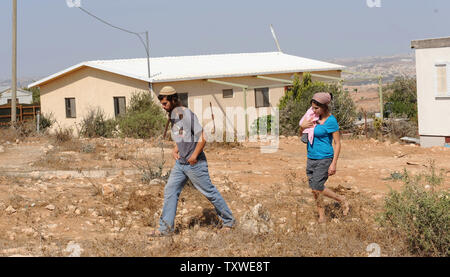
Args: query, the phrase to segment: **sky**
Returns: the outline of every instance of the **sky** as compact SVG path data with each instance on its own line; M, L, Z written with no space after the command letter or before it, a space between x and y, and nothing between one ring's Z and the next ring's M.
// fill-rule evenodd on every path
M276 46L268 26L273 25L284 53L325 61L336 58L382 56L411 53L410 40L450 36L450 1L442 0L256 0L80 0L83 8L115 25L138 32L149 30L150 38L150 55L154 57L276 51ZM18 77L44 77L83 61L107 59L138 58L146 56L144 48L136 36L114 29L90 17L78 9L68 7L65 0L18 0ZM0 81L11 77L11 52L12 0L0 0Z

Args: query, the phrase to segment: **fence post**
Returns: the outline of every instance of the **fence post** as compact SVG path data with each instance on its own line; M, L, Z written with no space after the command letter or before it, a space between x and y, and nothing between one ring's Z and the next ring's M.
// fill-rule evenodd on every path
M40 113L38 110L37 115L37 122L36 120L37 124L36 122L37 126L37 133L39 133L40 129Z

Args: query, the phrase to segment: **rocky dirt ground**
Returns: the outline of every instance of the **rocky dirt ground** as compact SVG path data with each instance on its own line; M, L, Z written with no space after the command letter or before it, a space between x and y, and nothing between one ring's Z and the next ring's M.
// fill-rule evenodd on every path
M367 246L372 243L380 244L382 256L410 256L402 241L379 226L375 219L382 208L384 196L392 189L399 190L403 183L394 177L405 169L412 174L418 174L429 169L432 163L444 176L443 190L450 188L450 148L438 147L423 149L417 146L363 139L344 139L337 175L330 178L327 186L350 199L350 214L344 218L339 204L326 200L327 223L318 225L313 196L308 188L305 171L307 150L297 137L281 137L278 151L271 154L261 154L260 143L224 144L209 144L206 149L211 178L231 208L238 221L236 228L223 233L212 206L199 192L187 185L180 196L176 220L176 231L173 236L161 238L149 238L148 233L156 228L162 206L164 182L159 175L165 175L174 163L170 155L172 142L163 142L164 156L158 143L152 140L120 139L75 139L61 144L48 137L33 137L22 140L8 141L0 139L0 256L242 256L368 256Z

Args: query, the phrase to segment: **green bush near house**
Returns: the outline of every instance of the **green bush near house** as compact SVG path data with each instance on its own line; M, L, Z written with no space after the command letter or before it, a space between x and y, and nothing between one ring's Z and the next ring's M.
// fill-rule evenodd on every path
M417 109L417 93L416 78L406 77L397 77L394 82L385 86L383 90L386 91L386 96L384 100L385 104L384 103L385 116L392 114L393 116L398 117L405 116L412 120L412 121L417 122L418 118Z
M279 106L280 116L280 133L283 135L298 135L299 129L299 122L302 117L311 106L310 102L314 94L318 92L328 92L333 94L333 100L330 106L332 114L335 116L340 126L341 130L352 129L356 116L356 110L355 105L348 92L343 90L339 84L332 83L332 84L321 82L313 82L309 73L305 73L301 81L298 75L295 76L292 88L286 92L284 96L280 100Z
M274 118L271 114L266 116L260 117L255 120L252 124L250 129L252 135L267 134L271 134L273 126L274 126Z
M85 117L82 119L81 124L80 135L84 137L90 138L99 137L107 137L105 138L113 137L113 133L115 129L116 124L114 119L107 119L102 109L98 108L90 109Z
M117 121L121 136L137 138L148 138L157 136L162 134L167 118L161 107L155 103L150 93L146 92L139 92L133 94L131 98L130 103L125 114L119 117Z

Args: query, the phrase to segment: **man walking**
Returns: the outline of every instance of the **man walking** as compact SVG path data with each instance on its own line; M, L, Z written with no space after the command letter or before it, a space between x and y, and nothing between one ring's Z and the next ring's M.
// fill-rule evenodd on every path
M181 106L176 90L170 86L166 86L159 93L158 99L163 107L169 114L172 127L172 139L177 143L171 153L176 161L164 190L164 202L159 229L151 234L153 236L163 236L168 235L174 231L174 223L179 196L184 186L188 179L191 181L195 188L201 192L214 206L217 213L223 224L224 229L233 227L235 220L229 208L218 190L212 183L209 175L207 159L203 149L206 143L203 132L203 129L194 113L188 108Z

